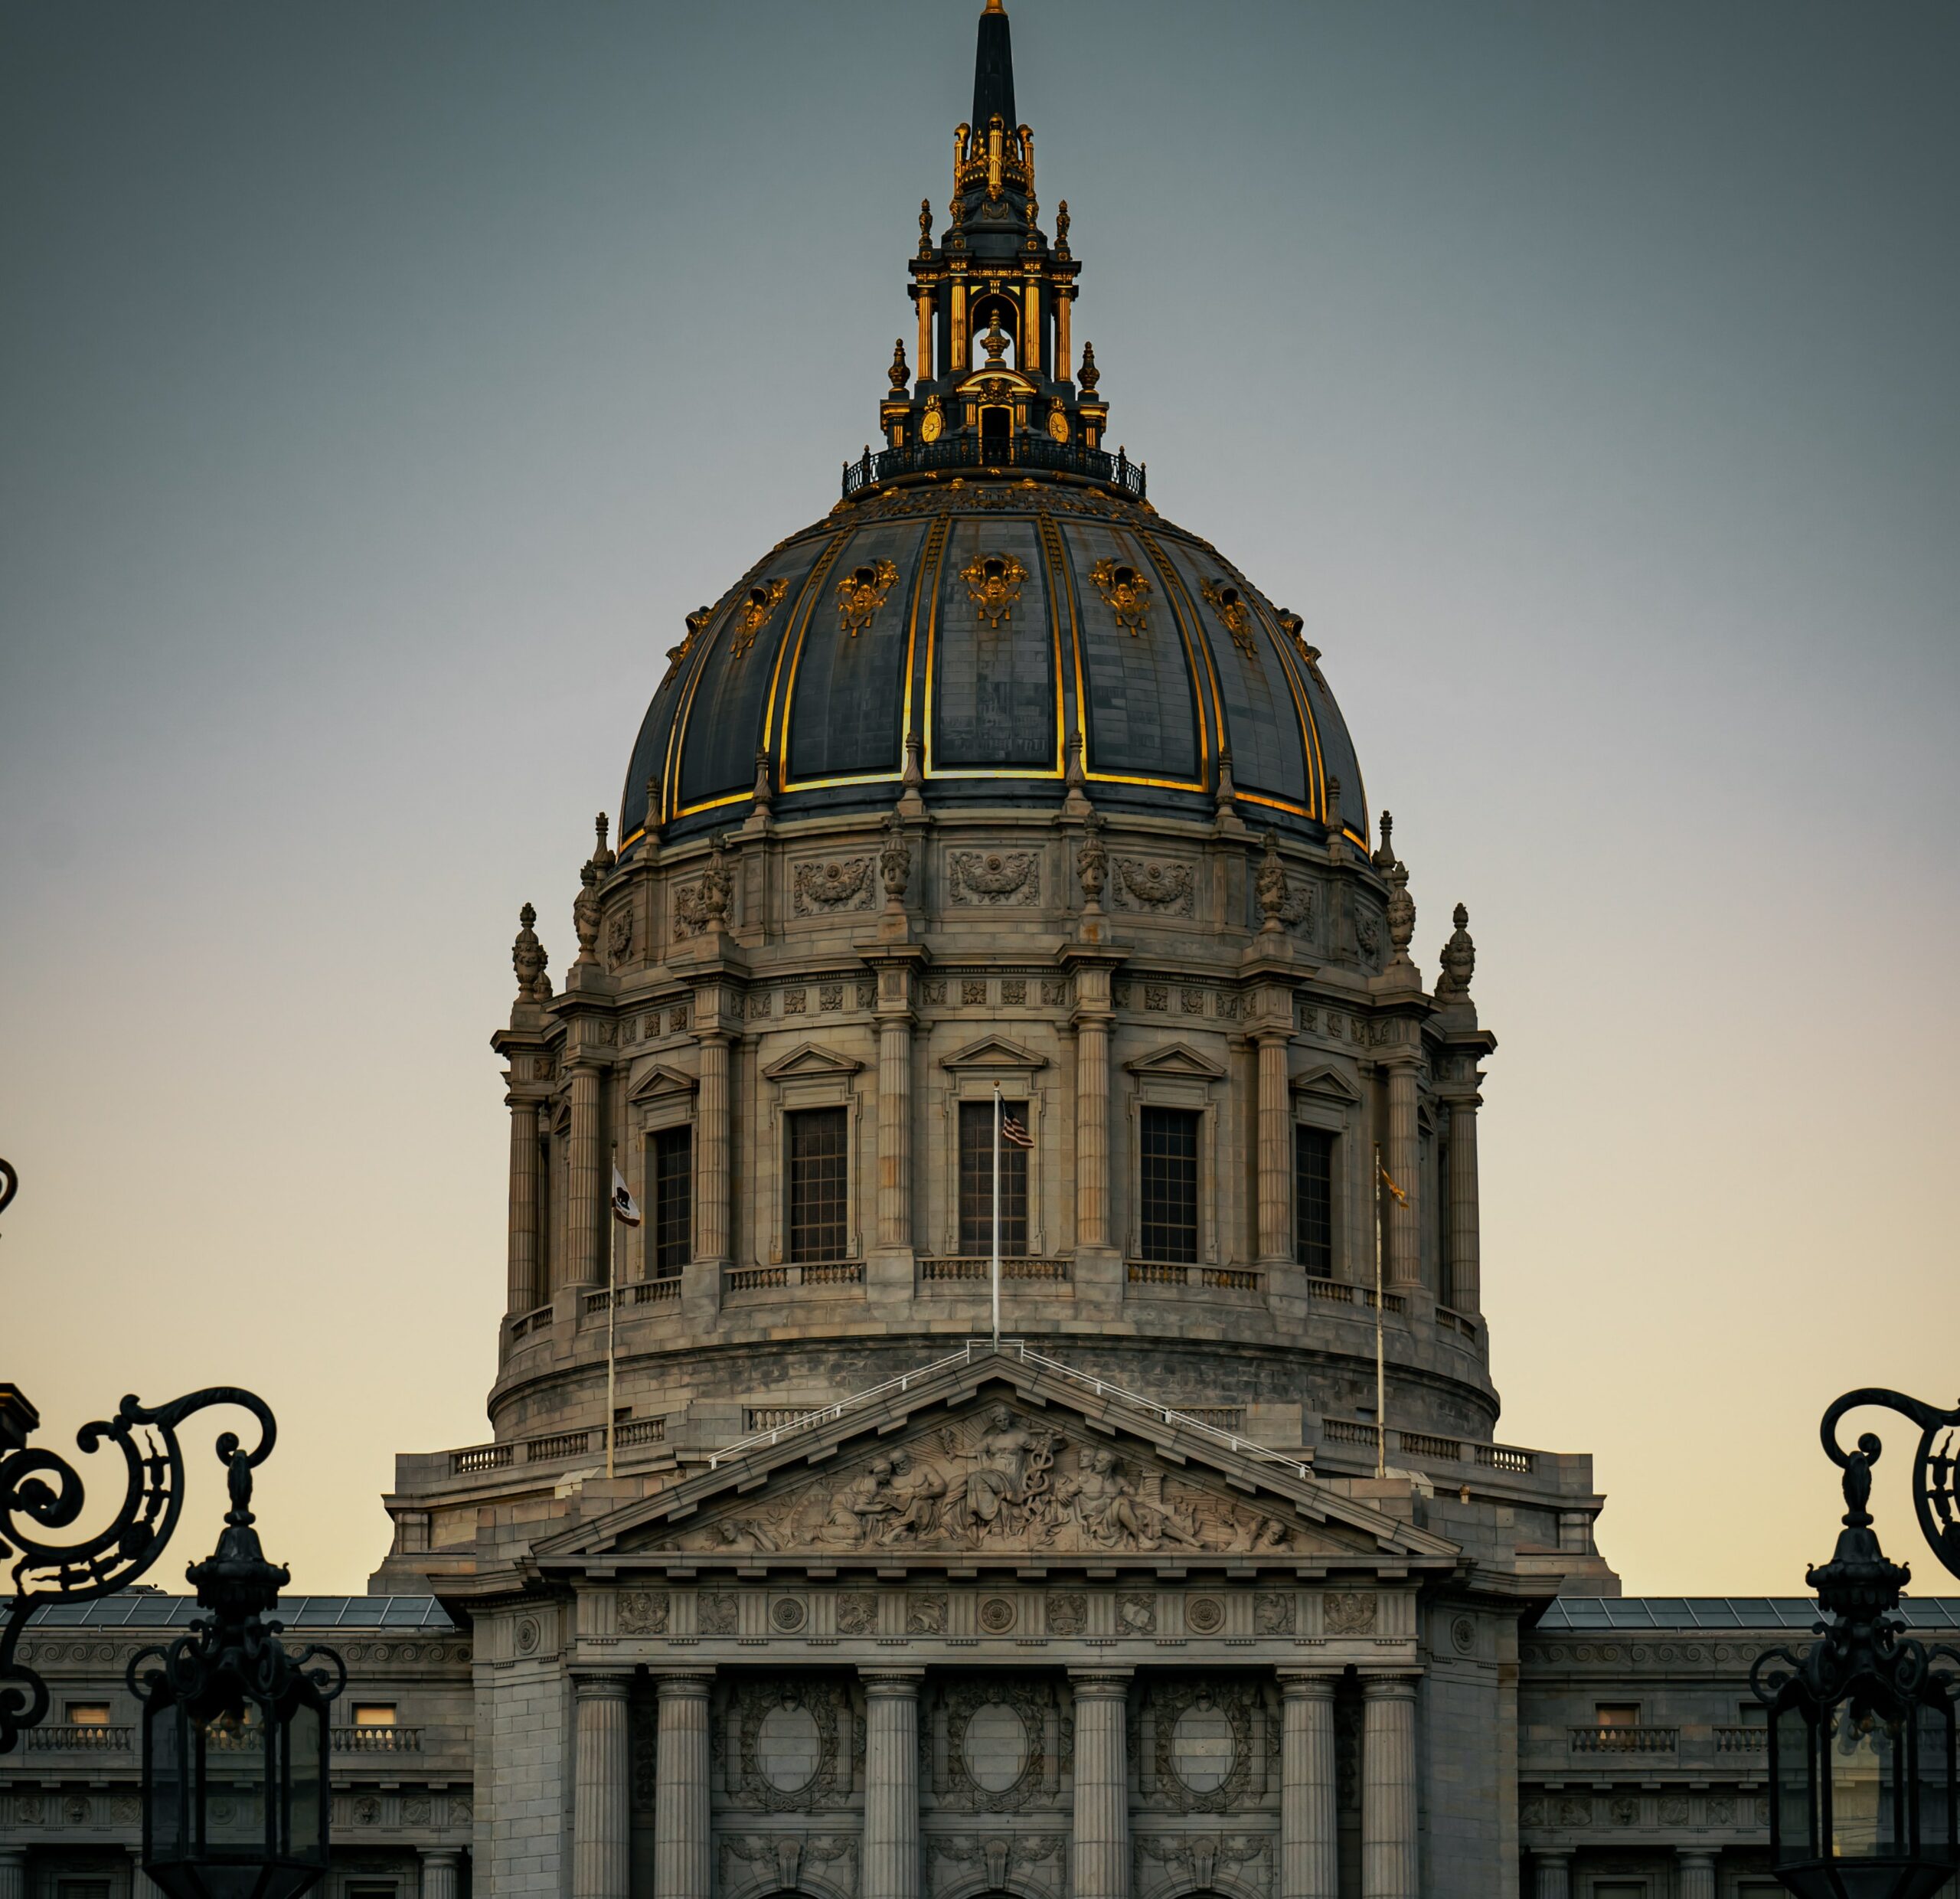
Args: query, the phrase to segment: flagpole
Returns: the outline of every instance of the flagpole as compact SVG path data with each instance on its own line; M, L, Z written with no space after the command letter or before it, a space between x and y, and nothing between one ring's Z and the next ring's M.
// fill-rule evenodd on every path
M616 1213L610 1223L613 1229L613 1243L609 1255L606 1439L606 1474L609 1482L615 1476L616 1389L616 1293L619 1280L618 1259L620 1236L625 1225ZM613 1153L616 1174L617 1168L617 1148Z
M1385 1361L1383 1332L1383 1226L1386 1215L1383 1201L1383 1182L1385 1177L1379 1142L1374 1148L1375 1254L1375 1346L1377 1393L1377 1479L1386 1477Z
M1002 1100L999 1083L995 1084L993 1102L992 1139L991 1290L992 1345L996 1353L1000 1349L1001 1313L1000 1177Z

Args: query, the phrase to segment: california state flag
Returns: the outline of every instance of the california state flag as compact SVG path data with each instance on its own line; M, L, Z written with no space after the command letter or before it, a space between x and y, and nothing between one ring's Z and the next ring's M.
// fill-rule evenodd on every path
M616 1218L629 1227L637 1227L642 1222L642 1214L616 1165L613 1168L611 1201L612 1211Z

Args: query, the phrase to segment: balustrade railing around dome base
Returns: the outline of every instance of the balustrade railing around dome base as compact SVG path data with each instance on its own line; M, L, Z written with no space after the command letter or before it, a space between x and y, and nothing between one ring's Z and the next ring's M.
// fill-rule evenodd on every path
M914 442L865 454L843 465L842 493L846 498L860 490L906 476L951 471L1001 473L1016 469L1072 474L1117 488L1140 500L1145 497L1148 482L1145 464L1129 462L1121 450L1115 456L1072 442L1060 443L1044 435L1021 434L983 443L977 436L956 435L932 443Z

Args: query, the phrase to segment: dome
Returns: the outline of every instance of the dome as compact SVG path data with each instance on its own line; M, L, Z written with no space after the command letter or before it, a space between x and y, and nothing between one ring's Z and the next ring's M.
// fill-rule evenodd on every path
M627 844L654 823L675 838L728 823L763 790L778 815L889 808L910 771L929 803L1060 804L1076 766L1099 809L1127 806L1208 815L1226 771L1241 803L1315 835L1335 822L1358 842L1369 832L1363 786L1346 726L1297 616L1276 606L1230 561L1122 488L1041 469L1014 478L916 476L861 486L822 521L779 543L713 607L693 615L638 734L622 801Z

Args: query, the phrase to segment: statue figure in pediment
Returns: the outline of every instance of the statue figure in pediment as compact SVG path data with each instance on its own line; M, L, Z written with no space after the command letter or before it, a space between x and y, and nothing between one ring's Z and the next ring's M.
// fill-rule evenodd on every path
M894 1509L882 1530L880 1540L887 1544L930 1537L938 1527L941 1507L949 1487L946 1478L932 1464L914 1459L908 1450L895 1450L890 1459L893 1476L890 1493L894 1501Z
M998 1528L1004 1534L1015 1535L1019 1527L1021 1506L1026 1498L1026 1465L1037 1443L1036 1435L1018 1423L1005 1405L998 1405L990 1412L978 1447L976 1461L965 1477L961 1501L961 1515L974 1532L984 1536Z
M889 1459L880 1457L833 1499L828 1513L815 1531L817 1541L827 1545L856 1547L867 1541L901 1506L892 1486L893 1464Z

